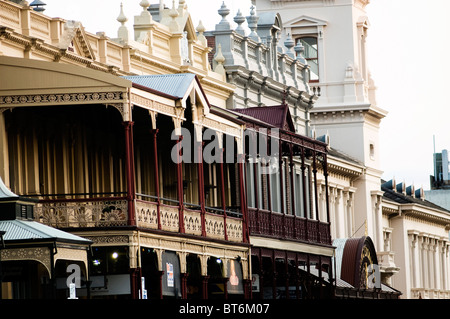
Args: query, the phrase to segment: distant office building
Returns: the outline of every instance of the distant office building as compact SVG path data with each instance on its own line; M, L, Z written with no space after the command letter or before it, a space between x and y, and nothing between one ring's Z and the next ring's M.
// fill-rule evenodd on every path
M442 150L442 153L433 153L433 163L434 171L433 175L430 175L430 190L425 192L427 199L435 204L450 210L450 187L449 164L449 156L447 150Z
M448 154L448 150L444 150L440 153L434 153L433 155L434 175L430 176L430 188L434 190L435 189L450 189L449 163Z

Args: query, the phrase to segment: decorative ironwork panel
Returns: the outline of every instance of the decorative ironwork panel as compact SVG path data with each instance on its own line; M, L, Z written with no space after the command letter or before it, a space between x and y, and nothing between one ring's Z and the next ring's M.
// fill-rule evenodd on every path
M141 227L153 229L158 229L158 211L157 204L155 203L137 200L135 206L136 210L136 214L137 226Z
M202 232L201 217L201 213L198 211L188 210L184 210L184 223L185 231L186 233L201 236Z
M238 242L242 242L243 238L243 224L241 219L229 218L227 218L227 223L226 227L228 239L229 241Z
M161 226L162 230L176 232L180 231L179 230L179 208L177 207L165 205L160 205L160 214Z
M72 201L51 201L38 203L35 212L35 219L47 225L57 228L76 227L99 227L122 226L126 226L128 221L128 204L126 200L122 199L116 200L94 200Z
M283 237L283 215L278 213L272 213L271 216L271 225L272 229L271 231L271 235L276 237L281 238Z
M314 242L319 242L318 239L319 235L318 226L318 221L316 220L307 219L307 228L308 240Z
M306 241L314 243L331 244L330 224L326 222L320 222L316 220L306 219L305 218L291 215L284 215L279 213L266 211L265 210L249 209L249 230L251 235L259 235L287 240Z
M219 239L224 239L225 232L224 221L223 216L219 215L209 214L205 214L205 222L206 236L209 237Z

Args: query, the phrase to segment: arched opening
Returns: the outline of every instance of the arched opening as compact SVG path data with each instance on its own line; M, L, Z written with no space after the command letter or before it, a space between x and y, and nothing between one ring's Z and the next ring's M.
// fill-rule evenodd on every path
M53 281L50 280L50 275L46 267L42 263L35 261L22 260L18 261L2 261L2 272L3 276L1 290L2 288L2 299L50 299L55 297L54 290Z

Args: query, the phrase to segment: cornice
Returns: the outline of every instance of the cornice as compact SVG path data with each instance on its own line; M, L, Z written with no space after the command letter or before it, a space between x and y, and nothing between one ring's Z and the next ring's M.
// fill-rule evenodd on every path
M99 71L115 74L119 72L118 68L111 65L104 64L75 54L65 49L61 49L57 47L47 43L40 39L23 35L16 32L12 29L7 27L0 27L0 40L9 42L14 45L23 47L24 52L31 52L34 54L43 54L49 57L54 62L74 62Z

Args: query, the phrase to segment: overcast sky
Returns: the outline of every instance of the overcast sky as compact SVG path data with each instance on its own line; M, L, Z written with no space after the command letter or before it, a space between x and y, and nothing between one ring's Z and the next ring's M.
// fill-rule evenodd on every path
M377 87L377 105L388 111L388 115L382 122L380 133L382 168L385 172L383 178L388 181L395 176L396 182L405 182L418 188L429 189L429 177L433 172L433 151L440 152L444 149L450 149L449 108L447 94L450 90L448 77L450 73L450 20L448 16L450 9L450 0L372 0L367 7L367 11L370 23L368 42L369 50L368 56L371 73ZM134 16L141 12L140 0L79 0L75 1L43 0L47 4L45 14L70 20L81 21L87 31L93 33L104 31L108 37L116 37L119 24L116 19L120 11L120 3L124 2L124 11L128 19L127 26L132 30ZM223 0L187 0L188 8L196 27L200 19L209 31L222 19L217 12ZM250 0L225 0L226 5L231 11L229 18L230 23L239 7L245 17L250 11ZM172 1L165 0L166 5L171 6ZM158 3L158 0L151 0L150 3Z

